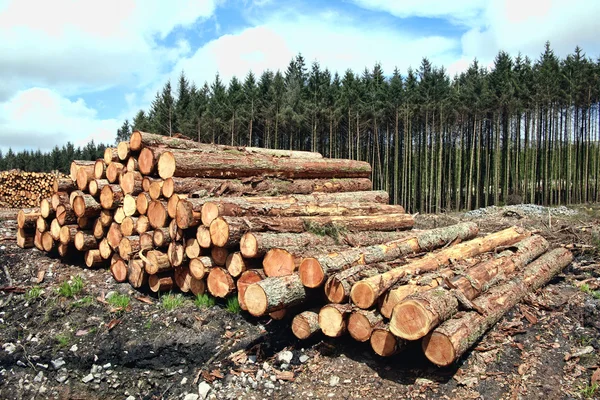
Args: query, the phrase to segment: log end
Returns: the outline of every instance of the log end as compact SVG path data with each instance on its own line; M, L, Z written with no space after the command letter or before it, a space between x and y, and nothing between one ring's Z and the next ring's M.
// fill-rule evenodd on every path
M111 262L110 269L111 273L115 280L116 281L120 283L124 282L127 280L128 270L127 266L124 260L119 258L119 259L112 263Z
M303 340L307 339L312 336L313 332L308 321L301 315L298 315L292 320L292 324L291 328L294 335L299 339Z
M17 218L17 224L18 228L23 229L25 225L26 215L25 216L25 211L22 209L18 211Z
M77 217L81 217L85 215L86 207L85 200L83 196L76 196L73 202L73 209Z
M246 289L244 296L244 302L249 312L254 316L258 317L263 315L266 313L268 301L267 296L265 292L261 286L257 284L250 284Z
M142 147L142 136L140 132L141 131L134 131L131 135L129 141L129 147L131 151L139 151Z
M84 168L80 168L77 172L76 179L76 184L79 190L85 191L87 189L88 183L89 181L87 172ZM94 166L94 171L95 169L95 164Z
M333 307L324 306L320 311L318 317L318 323L324 335L331 337L339 337L345 332L346 328L346 320L344 315L337 309Z
M49 252L51 251L54 245L54 240L50 233L45 231L42 235L41 240L41 244L44 251Z
M417 340L428 334L433 327L434 324L430 313L422 303L414 300L408 299L395 306L392 312L389 324L390 330L394 335L407 340Z
M224 298L232 292L235 287L233 279L229 273L225 270L221 268L213 268L210 272L207 279L207 284L209 292L215 297Z
M167 179L173 177L176 167L176 162L172 152L167 151L159 156L158 163L158 172L159 176L163 179Z
M113 154L114 148L110 147L107 147L104 152L104 162L108 165L113 162Z
M148 207L147 214L150 224L154 229L164 227L167 223L167 219L168 215L165 207L160 201L154 200L150 202Z
M295 260L293 255L289 252L283 249L275 248L271 248L266 254L263 261L263 268L267 277L274 277L291 275L295 269Z
M229 237L229 225L224 219L219 217L212 222L209 229L212 243L216 246L221 247L225 246L227 244Z
M358 307L363 309L367 309L374 305L377 299L377 294L373 287L366 282L362 281L359 281L352 287L350 295L353 302Z
M135 186L135 174L132 172L126 172L125 174L121 175L120 181L120 185L122 190L124 194L129 194L133 193Z
M117 153L119 160L123 161L126 160L129 154L129 148L130 150L129 142L123 141L124 142L119 142L117 146Z
M174 182L173 178L168 178L163 181L162 189L161 189L163 197L168 198L170 198L174 193Z
M369 340L371 336L372 332L372 328L371 324L366 316L360 313L353 312L350 316L348 320L348 330L351 336L356 340L360 342L365 342Z
M114 198L112 190L110 186L106 185L101 189L100 196L100 203L104 209L111 209L113 205L114 201Z
M197 295L204 294L206 290L206 284L204 280L195 279L194 277L191 277L189 285L189 288L192 293L197 296Z
M302 260L299 268L299 272L301 280L303 285L309 288L315 288L320 286L324 281L325 277L325 273L322 267L317 259L313 258L306 258Z
M176 222L178 227L182 229L186 229L193 225L193 207L191 203L187 201L178 201L176 207Z
M147 148L143 148L140 153L138 159L138 163L139 171L144 175L149 175L153 172L154 166L154 156L151 150Z
M375 329L372 334L370 340L370 344L375 353L383 357L387 357L392 355L396 353L398 349L398 340L392 333L387 330L383 329Z
M258 251L258 244L255 236L250 232L246 232L242 237L240 241L240 251L243 257L248 258L256 258Z
M213 220L219 217L219 209L218 205L213 202L208 202L203 205L201 211L201 220L203 225L209 227Z
M339 280L331 278L326 281L324 291L329 301L332 303L340 304L347 300L348 296L344 287Z
M435 331L424 338L422 342L422 348L424 353L428 360L437 365L443 367L448 366L454 362L456 356L454 347L450 339L444 334Z

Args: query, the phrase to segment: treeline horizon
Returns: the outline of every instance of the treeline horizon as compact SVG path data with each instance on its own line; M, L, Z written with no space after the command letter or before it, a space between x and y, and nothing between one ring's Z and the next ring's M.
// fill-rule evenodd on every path
M387 76L379 63L359 73L348 69L341 75L321 68L317 61L308 66L301 54L293 58L285 71L266 71L257 77L250 70L243 80L233 77L227 86L217 74L213 82L198 86L182 72L174 88L169 80L158 93L148 111L140 110L131 122L127 119L117 133L117 141L126 140L134 129L168 135L179 133L201 142L321 152L325 157L346 158L367 161L372 165L373 188L389 191L391 202L403 205L410 212L435 212L471 209L497 204L528 202L549 205L581 203L600 200L600 60L592 60L578 47L563 59L556 56L547 41L537 60L500 51L489 71L474 60L466 71L450 77L444 68L433 65L425 57L417 69L409 68L404 75L397 68Z

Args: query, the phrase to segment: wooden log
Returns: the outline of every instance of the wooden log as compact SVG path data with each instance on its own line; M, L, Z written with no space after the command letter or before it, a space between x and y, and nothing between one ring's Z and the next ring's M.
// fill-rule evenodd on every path
M218 266L224 266L226 265L226 261L229 255L229 251L225 248L216 246L211 247L211 259L212 257L214 263Z
M167 226L170 221L167 212L166 206L166 202L157 200L150 201L146 215L147 214L150 224L154 229L163 227Z
M140 235L139 236L140 248L141 250L146 249L152 249L154 248L153 241L153 237L152 233L145 232Z
M91 232L87 231L77 231L74 238L74 244L76 249L80 251L85 251L94 249L98 249L98 242Z
M109 147L105 149L103 161L108 165L109 165L113 162L115 162L119 160L117 150L116 148Z
M251 216L243 217L219 217L212 222L210 227L211 239L214 245L224 247L232 246L238 243L243 235L249 231L255 231L294 232L298 233L316 229L328 229L337 230L346 229L352 231L385 230L410 229L415 224L412 216L408 214L389 214L387 215L361 216L307 217L255 217Z
M123 193L132 195L136 196L143 191L142 184L142 176L139 172L135 171L129 171L121 175L119 180L121 188Z
M277 248L271 248L266 254L262 263L265 273L268 277L272 277L290 275L298 269L301 259L300 257L297 257L292 253L286 250Z
M102 210L98 218L98 219L103 227L108 227L112 224L113 220L113 215L111 211L109 210Z
M354 310L348 318L347 328L350 335L356 340L360 342L368 342L374 329L380 325L384 325L384 318L380 313L374 310Z
M99 241L98 248L100 252L101 257L106 260L111 258L113 254L113 250L110 245L107 238L104 238Z
M216 267L211 269L207 278L207 286L208 290L213 296L221 298L225 298L235 290L235 283L233 279L229 273L225 269L218 267Z
M148 194L149 194L151 199L153 200L157 200L161 197L161 193L163 182L162 180L153 180L155 181L151 182L148 190Z
M77 160L73 160L70 166L70 177L73 182L76 182L79 169L84 169L88 171L93 176L94 171L94 167L95 161Z
M16 242L18 247L25 249L30 248L35 246L35 236L43 234L38 229L35 234L28 233L25 229L19 228L17 229Z
M145 192L141 192L136 198L136 208L140 215L145 215L147 212L149 205L152 200L150 198L149 194Z
M356 248L332 254L325 254L315 257L304 258L299 268L300 276L305 286L313 288L322 285L329 275L336 272L357 264L369 264L394 260L407 255L425 251L429 251L457 240L464 240L475 237L479 231L475 223L462 223L457 225L420 232L411 237L407 237L378 245Z
M127 141L123 141L118 143L117 148L117 153L119 160L124 161L127 159L130 153L129 142Z
M125 166L125 167L128 172L138 171L139 167L139 165L136 157L132 156L129 156L126 161Z
M211 258L206 256L190 259L189 266L190 272L193 277L198 280L205 279L212 268L216 266Z
M52 236L49 232L44 232L41 237L41 241L42 247L45 252L50 252L54 249L55 243L55 241Z
M151 183L157 180L159 180L163 181L159 178L155 178L150 176L146 176L142 175L143 176L142 181L142 188L144 192L148 192L150 188ZM165 198L169 198L171 196L165 196Z
M83 191L79 190L73 190L69 195L69 200L68 204L71 208L73 205L74 201L76 197L81 196L86 194Z
M111 261L110 267L110 271L115 281L120 283L127 281L128 272L128 268L126 262L122 258L115 254Z
M173 269L173 267L170 262L167 254L156 250L151 250L146 253L145 268L146 272L151 275L166 271Z
M573 256L567 249L558 248L547 253L531 263L513 279L490 289L488 293L477 298L473 303L484 314L474 311L467 312L456 318L449 319L422 340L422 348L427 358L433 363L439 366L448 366L459 358L490 328L501 319L504 314L524 298L528 292L536 290L547 283L564 268L572 262Z
M120 257L127 261L132 257L139 252L141 248L140 245L140 236L129 236L127 237L123 237L120 242L118 248Z
M137 231L136 226L138 219L137 217L133 217L127 216L123 221L120 226L121 231L124 236L131 236L138 232Z
M273 320L283 320L287 314L288 312L288 310L287 309L283 309L281 310L275 311L267 315Z
M36 208L37 209L22 209L18 211L17 218L17 224L18 228L23 229L29 229L31 230L36 228L37 220L41 215L40 210Z
M171 241L171 237L169 233L169 229L164 227L160 228L158 228L153 231L153 243L156 248L162 248L167 246Z
M352 311L352 306L349 304L328 304L321 308L318 318L319 325L324 335L331 337L338 337L345 333L347 329L347 320Z
M60 234L61 226L57 219L53 219L50 225L50 229L49 231L51 235L54 240L59 241L60 239Z
M53 218L54 216L54 210L52 207L51 203L51 199L42 199L40 203L40 213L43 218L48 219Z
M136 197L133 196L129 194L124 195L123 204L123 211L126 217L137 216L138 214L136 202Z
M59 243L57 246L57 250L60 257L64 258L67 257L70 252L71 246L67 244Z
M94 176L94 180L100 180L105 179L106 175L105 176L106 168L107 164L105 163L104 159L99 159L95 161L94 167L94 171L93 176Z
M61 226L71 224L77 223L77 217L72 208L67 204L61 204L57 207L56 214L56 219Z
M100 255L100 251L97 249L90 249L85 252L85 256L84 257L86 266L90 268L100 266L104 264L104 260Z
M191 282L193 278L192 277L187 266L182 266L174 269L174 279L175 283L183 293L189 292L191 288Z
M59 204L68 203L69 199L69 193L65 192L57 192L52 195L51 202L52 208L55 212Z
M171 264L175 267L182 265L186 259L184 246L181 243L171 242L168 246L167 251L168 257Z
M255 316L261 316L268 313L299 304L305 301L307 297L307 289L303 286L298 274L288 275L288 276L268 278L252 284L247 287L245 293L244 300L249 312Z
M148 218L146 215L140 215L137 220L136 226L136 230L138 234L142 234L149 231L150 230L150 226Z
M185 253L189 260L190 259L191 259L199 257L201 253L201 248L195 238L190 238L185 241Z
M292 321L292 326L291 326L293 334L299 339L304 340L309 338L321 330L318 321L318 313L314 311L308 310L296 315Z
M84 191L88 190L88 183L95 179L95 167L96 169L95 165L91 172L88 169L84 168L79 168L77 173L76 180L76 184L79 190Z
M336 273L330 276L326 282L324 288L324 292L328 300L332 303L340 304L346 302L349 298L352 286L357 282L363 279L377 275L387 271L395 267L395 265L390 263L376 263L378 264L358 265Z
M374 305L380 295L400 279L408 274L412 274L435 271L441 267L449 265L452 260L460 260L490 251L502 246L509 246L529 236L530 232L518 227L513 227L479 238L470 240L447 248L435 253L431 253L420 259L378 275L356 282L351 291L351 297L354 304L361 308L366 309Z
M60 228L59 235L59 239L60 243L65 244L74 243L76 234L79 230L79 229L78 225L66 225L61 227Z
M110 227L107 233L106 237L110 246L113 250L117 249L121 240L123 236L121 232L119 224L113 222Z
M179 204L180 199L184 199L188 197L184 194L174 194L168 199L167 204L167 212L170 218L176 218L177 208L178 202Z
M41 232L46 232L49 228L47 220L42 216L41 215L37 218L36 223L36 229Z
M156 293L161 292L166 292L171 290L174 286L173 271L169 271L161 274L150 275L148 278L148 284L151 290Z
M383 324L374 328L370 338L370 344L375 353L383 357L389 357L399 352L406 344L403 340L396 337L391 333L387 324Z
M234 278L238 278L241 274L252 266L248 261L244 259L240 252L233 252L228 255L225 266L230 275Z
M416 340L422 338L443 321L448 319L458 311L459 303L454 291L457 291L468 300L472 300L487 290L489 286L505 279L516 270L522 268L547 250L550 244L542 237L536 235L525 239L503 252L496 258L478 264L450 281L449 285L453 290L452 292L442 287L414 294L409 296L394 307L389 323L390 329L394 335L407 340Z
M196 296L203 294L206 292L206 282L203 280L198 280L192 277L190 280L190 291Z
M238 302L242 310L247 310L247 307L245 303L245 293L248 286L266 278L266 276L262 270L258 269L250 269L243 272L237 280L236 284L238 296Z
M116 209L113 215L114 222L118 223L116 224L121 224L125 218L126 217L125 214L123 207L121 206Z
M210 233L209 228L206 227L202 225L197 227L196 238L201 248L206 249L210 248L212 245L212 241L210 237Z
M106 171L106 179L112 184L118 183L119 177L124 171L124 165L118 162L113 162L107 166Z
M101 193L101 190L106 186L110 184L107 179L96 179L91 181L90 180L88 187L89 194L95 197L99 197Z
M109 184L102 188L100 196L100 203L104 209L113 210L117 208L122 205L123 199L125 195L119 185Z
M44 251L42 240L43 233L36 230L35 229L34 236L34 242L33 240L34 245L38 250L43 251ZM19 228L17 230L17 243L19 243L22 239L24 244L26 240L27 239L25 239L28 233L29 232L23 229ZM23 239L18 238L20 234Z
M143 261L138 259L130 259L128 265L128 270L127 279L130 284L134 288L138 289L144 287L148 282L148 275L145 270Z
M78 217L86 217L90 218L99 216L101 211L102 211L102 207L100 203L98 203L94 197L90 195L84 195L82 196L78 196L74 199L73 204L73 209L75 213Z
M86 216L82 216L77 218L77 223L78 227L82 230L90 230L93 226L93 224L95 220L94 218L89 218Z
M55 181L52 188L54 193L69 193L76 189L76 185L75 185L74 181L69 178L61 178L53 180Z
M169 234L171 238L171 241L175 241L179 242L179 241L183 240L183 230L178 227L175 220L172 220L169 224Z

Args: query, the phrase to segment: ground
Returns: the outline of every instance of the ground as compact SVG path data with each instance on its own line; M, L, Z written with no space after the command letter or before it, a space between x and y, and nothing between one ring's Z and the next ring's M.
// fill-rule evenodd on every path
M14 209L0 212L0 389L0 398L117 399L128 399L262 398L334 398L534 399L600 398L600 390L592 382L592 376L599 366L600 326L600 269L597 262L597 210L587 207L548 210L531 205L514 208L495 208L464 214L417 215L417 226L423 228L448 225L464 220L475 220L483 232L492 232L511 225L520 225L539 232L556 245L564 245L573 249L577 259L561 275L513 309L451 368L437 368L424 359L418 343L393 357L379 358L365 345L347 338L331 339L320 336L303 342L297 340L289 333L290 320L272 321L230 312L221 304L211 307L199 307L186 295L180 305L167 295L161 298L132 289L129 284L116 284L108 271L84 269L78 259L63 263L34 249L22 250L15 245Z

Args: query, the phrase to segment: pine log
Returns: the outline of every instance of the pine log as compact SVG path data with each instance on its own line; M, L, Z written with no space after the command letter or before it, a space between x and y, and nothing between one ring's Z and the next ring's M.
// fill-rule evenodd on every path
M107 166L106 171L106 179L112 184L118 183L119 177L124 171L124 165L118 162L113 162Z
M158 180L163 181L159 178L155 178L150 176L146 176L142 175L143 176L142 183L142 188L144 192L148 192L150 187L151 183ZM164 196L165 198L169 198L171 196Z
M156 293L161 292L166 292L171 290L174 286L173 274L172 270L164 273L152 275L148 276L148 284L151 290Z
M124 195L123 204L123 211L126 217L128 217L137 216L138 214L136 202L136 197L133 196L129 194Z
M245 293L244 300L249 312L255 316L259 316L304 302L307 297L307 289L303 286L298 274L288 275L288 276L268 278L252 284L247 287Z
M245 293L248 286L252 284L262 280L266 278L266 277L263 271L259 269L249 269L242 273L236 282L237 291L238 295L238 302L242 310L247 310L247 307L245 303Z
M90 181L88 187L89 194L95 197L99 197L101 193L101 190L106 186L110 184L107 179L97 179Z
M116 148L109 147L105 149L104 156L104 162L108 165L119 160L117 150Z
M190 291L192 277L187 266L182 266L174 269L174 280L176 285L177 285L181 292L186 293Z
M113 210L117 208L122 205L124 194L120 186L113 184L109 184L102 188L100 196L100 202L103 208L109 210Z
M149 231L150 230L150 226L148 218L146 215L140 215L137 220L136 226L136 230L138 234L142 234Z
M191 259L199 257L201 253L201 249L196 239L194 238L190 238L185 241L185 253L189 260L190 259Z
M98 248L100 252L101 257L106 260L110 258L113 254L113 250L110 245L107 238L104 238L99 241Z
M166 206L167 206L166 201L154 200L150 202L146 215L147 214L150 224L154 229L164 227L168 225L169 221Z
M37 218L36 223L36 229L41 232L46 232L49 228L47 220L42 216L41 215Z
M352 306L349 304L327 304L319 310L318 320L321 330L326 336L333 337L338 337L345 333L347 329L347 320L352 310Z
M168 255L164 253L157 250L151 250L146 253L145 268L146 272L151 275L174 269L170 262Z
M384 324L384 319L381 314L374 310L354 310L348 318L347 329L350 335L356 340L360 342L364 342L369 341L374 328Z
M357 264L368 264L393 260L407 255L431 250L457 240L464 240L475 237L479 231L475 223L462 223L457 225L420 232L412 236L381 244L351 249L337 253L323 255L304 259L299 268L300 276L305 286L312 288L322 285L329 275L336 272Z
M64 258L68 257L67 256L70 252L71 246L67 244L59 243L57 246L57 250L60 257Z
M75 213L78 217L86 217L90 218L99 216L99 215L102 210L101 204L96 201L91 195L84 195L82 196L78 196L74 199L73 204L73 209Z
M117 144L117 153L119 160L124 161L128 158L130 151L129 142L127 141L122 141Z
M136 157L132 156L129 156L126 161L125 166L127 171L130 172L136 171L137 172L139 168L139 165Z
M18 228L23 229L29 229L31 230L36 228L37 220L41 215L40 210L36 208L37 209L22 209L18 211L17 218L17 224Z
M212 257L214 263L218 266L225 266L226 262L227 259L229 255L229 251L225 248L216 246L211 247L211 259Z
M105 237L106 231L105 227L101 223L100 219L97 219L94 224L92 229L93 235L97 240L101 240Z
M77 218L77 223L78 227L82 230L89 230L93 227L95 219L90 217L89 219L87 216L82 216Z
M167 251L168 258L173 267L181 266L187 258L185 255L185 249L183 245L175 242L171 242L168 246Z
M105 176L106 168L107 164L105 163L104 159L99 159L95 161L94 167L94 171L93 176L94 176L94 180L98 180L105 179L106 175ZM80 189L83 190L85 189Z
M73 160L70 166L70 177L73 182L76 182L79 169L84 169L88 171L93 177L95 161L77 160Z
M183 199L187 198L187 195L183 194L174 194L168 199L167 204L167 212L170 218L176 218L177 210L177 206L180 200Z
M163 181L161 180L154 180L150 185L148 190L148 194L149 194L151 199L153 200L157 200L161 197Z
M77 217L72 208L67 204L61 204L57 207L56 214L56 219L61 226L71 224L77 223Z
M69 193L65 192L57 192L52 195L51 202L52 208L55 212L59 204L68 203L69 199Z
M349 298L352 286L357 282L363 279L377 275L387 271L395 267L395 265L391 263L376 263L378 264L358 265L336 273L330 276L326 282L324 288L325 295L330 302L338 304L346 302Z
M245 260L240 252L234 252L229 254L226 260L226 264L225 265L227 270L232 277L237 278L245 271L251 267L257 267L256 263L251 263L251 260Z
M256 217L252 216L242 217L219 217L212 222L210 227L211 239L214 245L224 247L234 246L239 242L244 233L251 231L256 232L260 231L293 232L297 233L315 229L323 229L328 226L333 230L346 229L352 231L383 230L410 229L414 224L413 216L407 214L387 214L389 215L326 217Z
M136 196L143 191L142 184L142 176L139 172L135 171L128 171L120 176L120 180L119 180L121 188L123 193L132 195Z
M190 272L193 277L198 280L205 279L208 275L211 269L216 266L210 257L203 256L196 258L190 259L189 266Z
M128 271L127 278L132 287L138 289L144 286L148 283L148 275L145 270L143 261L138 259L130 259L128 265Z
M549 246L548 242L541 236L534 235L521 241L491 260L480 263L476 265L450 281L449 285L453 291L441 287L432 290L416 293L409 296L394 307L389 323L390 329L394 335L407 340L416 340L422 338L443 321L448 319L458 311L459 303L454 291L457 291L468 300L472 300L496 283L505 279L516 270L520 269L546 251Z
M271 313L268 314L269 318L270 318L273 320L283 320L288 313L288 311L287 309L283 309L281 310L275 311Z
M107 239L110 246L113 250L117 249L121 240L123 236L121 232L119 224L113 222L110 227L107 233Z
M51 199L42 199L40 203L40 213L42 217L46 219L53 218L54 216L54 210L52 207L51 203Z
M373 329L370 339L370 344L375 353L383 357L388 357L398 353L401 349L405 347L406 342L396 337L391 333L387 324L379 325Z
M171 238L171 241L176 241L178 242L183 240L183 230L178 227L175 220L172 220L169 224L169 234Z
M59 239L60 243L65 244L74 243L76 234L79 230L78 225L67 225L60 227L59 235Z
M54 219L53 219L50 225L50 229L49 231L51 235L54 240L59 241L60 239L60 231L62 226L61 225L56 218Z
M122 222L120 226L121 231L124 236L130 236L134 234L135 233L137 233L136 226L138 219L137 217L133 217L127 216Z
M21 228L18 228L16 238L17 246L24 249L30 248L35 246L35 235L40 235L43 233L38 230L35 234L28 234L26 230Z
M88 187L89 182L90 182L95 179L95 167L90 171L85 168L79 168L77 173L76 180L76 184L79 190L84 191L86 191Z
M116 224L121 224L125 218L126 217L125 214L123 207L121 206L122 207L118 207L114 212L113 216L114 222L118 223Z
M140 236L129 236L127 237L123 237L120 242L118 248L120 257L127 261L133 256L139 252L141 248L140 247Z
M150 233L146 232L139 235L140 240L139 238L140 248L141 250L146 249L152 249L154 248L153 241L153 237L152 233Z
M87 251L86 250L84 258L85 258L85 265L90 268L100 266L104 264L104 260L100 255L100 251L97 249L91 249Z
M206 282L203 280L198 280L192 277L191 276L190 283L190 291L196 296L203 294L206 292Z
M211 247L212 245L212 241L210 237L210 233L209 228L206 227L202 225L197 227L196 238L201 248L207 249Z
M136 208L140 215L146 215L150 202L152 201L148 193L144 192L141 192L136 198Z
M164 228L158 228L153 231L153 243L156 248L162 248L167 246L171 241L171 239L168 228L162 227Z
M85 251L94 249L98 249L98 242L91 232L87 231L77 231L74 238L74 244L76 249L80 251Z
M113 215L111 211L109 210L102 210L98 218L98 219L104 228L108 227L112 224L113 220Z
M315 334L320 331L320 327L318 321L319 316L317 312L308 310L296 315L292 321L292 332L297 338L302 340L307 339Z
M452 260L460 260L488 252L502 246L509 246L529 236L530 232L518 227L512 227L483 237L470 240L444 249L436 253L431 253L420 259L378 275L359 281L353 287L351 291L351 297L354 304L361 308L366 309L374 305L380 295L388 289L400 279L409 274L431 272L450 264Z
M515 278L507 282L491 288L486 294L479 297L472 303L484 314L474 311L466 312L459 317L447 320L422 340L422 348L427 358L433 363L439 366L448 366L459 358L490 328L502 318L504 314L524 298L528 292L534 291L546 284L563 269L573 261L573 255L566 249L558 248L543 255L524 268L523 272L519 272Z
M225 298L235 290L235 283L233 279L229 273L224 269L219 267L215 267L209 272L207 279L207 286L208 290L213 296L221 298Z
M54 193L65 193L67 194L71 192L76 189L76 185L75 185L74 181L69 178L60 178L54 180L53 188L52 188Z
M44 250L42 242L42 239L43 233L36 230L34 234L34 242L33 240L34 245L38 250L42 251ZM19 243L22 239L24 244L25 243L28 232L23 229L19 228L17 230L17 243ZM18 238L20 234L21 238Z
M114 255L111 261L110 267L110 271L115 281L120 283L127 281L128 269L126 262L122 258L117 255Z
M86 194L83 191L79 190L73 190L69 195L69 199L68 204L71 208L73 205L74 200L77 196L81 196Z

